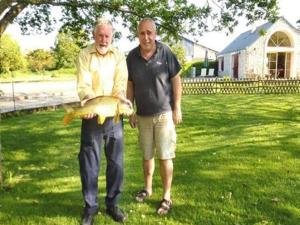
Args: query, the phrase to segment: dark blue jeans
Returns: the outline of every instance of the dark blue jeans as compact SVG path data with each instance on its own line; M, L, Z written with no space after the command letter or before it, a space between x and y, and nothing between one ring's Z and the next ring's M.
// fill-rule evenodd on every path
M78 156L79 160L82 189L83 196L85 203L85 212L92 214L96 213L98 209L98 203L97 199L98 191L98 177L101 160L101 153L102 145L104 145L105 154L107 162L106 173L106 195L105 202L107 207L117 206L122 189L123 181L123 124L122 120L117 124L113 123L113 118L106 118L105 122L100 126L97 122L97 117L88 120L82 119L81 136L81 142L80 151Z

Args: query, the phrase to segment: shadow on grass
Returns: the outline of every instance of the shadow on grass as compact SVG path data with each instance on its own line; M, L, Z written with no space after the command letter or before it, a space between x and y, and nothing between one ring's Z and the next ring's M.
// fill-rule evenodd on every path
M289 99L284 101L285 96L280 96L279 100L272 99L279 96L254 96L255 100L248 96L243 96L238 99L234 96L201 96L196 98L187 96L184 102L184 124L178 127L179 140L175 165L175 173L174 186L179 187L180 191L177 198L182 200L176 216L182 223L187 223L187 217L202 224L297 224L300 220L300 214L299 207L300 199L298 199L300 182L299 172L300 140L300 129L299 102ZM276 108L268 106L277 104Z
M176 213L174 216L183 223L188 222L187 217L190 221L199 221L199 224L254 224L260 221L266 220L275 224L297 224L296 221L299 221L299 198L297 197L299 193L299 173L294 165L281 166L281 161L273 164L267 159L261 159L258 163L254 155L243 159L234 154L234 149L225 155L222 149L210 149L199 153L191 152L178 153L175 165L178 171L175 173L173 194L180 201L175 206ZM217 153L212 157L212 152Z
M134 194L143 187L142 166L140 151L137 145L137 131L125 126L126 137L125 164L125 183L121 204L129 214L129 224L203 224L208 225L249 224L275 224L294 225L299 223L300 187L300 150L300 109L299 96L278 96L274 95L246 96L216 95L212 96L185 96L183 100L184 123L177 127L178 139L176 158L174 162L174 180L172 192L174 204L171 214L165 217L158 217L155 213L162 191L158 167L155 172L153 196L144 204L137 204L134 200ZM5 173L12 172L12 190L0 192L0 223L2 224L10 218L19 218L13 224L34 224L38 224L45 220L35 220L36 217L56 218L61 217L71 222L65 224L77 224L82 207L82 200L77 156L79 147L80 122L76 121L66 128L62 124L62 111L46 112L3 120L1 126ZM100 174L100 192L99 198L102 214L105 185L105 176ZM54 220L49 219L45 224L62 224L60 219ZM105 170L105 157L103 157L102 174ZM105 216L98 220L111 222Z
M81 212L81 196L78 172L77 158L79 133L78 123L73 124L67 128L62 126L62 112L43 112L35 114L12 118L8 118L2 121L2 145L4 174L6 175L6 181L8 185L7 191L2 191L0 198L1 206L1 213L0 220L2 225L11 219L26 224L33 217L60 217L58 216L70 217L77 215ZM8 177L9 173L11 177Z

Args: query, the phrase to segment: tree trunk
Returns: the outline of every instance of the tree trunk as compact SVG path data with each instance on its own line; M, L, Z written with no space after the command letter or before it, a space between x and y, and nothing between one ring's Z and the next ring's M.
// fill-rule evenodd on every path
M1 9L0 13L1 17L0 22L0 38L8 26L8 25L12 23L14 19L18 16L27 5L28 4L21 3L17 3L14 5L11 4L12 1L7 1L3 3L5 4L6 2L6 6L1 5ZM2 2L1 3L2 5Z

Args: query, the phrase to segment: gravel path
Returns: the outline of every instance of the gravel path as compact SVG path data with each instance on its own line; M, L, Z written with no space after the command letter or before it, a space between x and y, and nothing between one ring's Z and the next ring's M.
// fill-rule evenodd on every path
M3 113L31 109L52 106L56 106L68 103L77 102L79 101L76 90L76 82L74 79L69 81L54 81L28 82L6 83L0 83L0 113Z

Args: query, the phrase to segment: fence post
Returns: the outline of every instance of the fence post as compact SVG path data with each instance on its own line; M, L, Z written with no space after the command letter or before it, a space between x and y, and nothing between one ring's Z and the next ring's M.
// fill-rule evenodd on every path
M14 109L14 111L16 111L15 98L14 82L14 72L9 72L11 73L12 85L12 94Z

